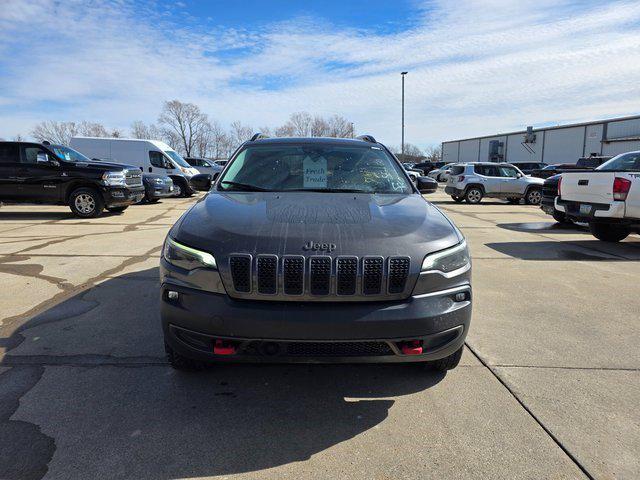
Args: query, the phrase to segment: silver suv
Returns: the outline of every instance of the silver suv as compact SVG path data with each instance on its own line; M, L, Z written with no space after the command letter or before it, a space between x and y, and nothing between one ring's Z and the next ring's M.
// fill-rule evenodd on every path
M493 163L466 163L453 165L450 168L451 172L444 191L450 195L456 203L465 200L469 203L476 204L480 202L483 197L502 198L517 205L522 197L528 205L539 205L541 198L541 191L544 180L527 176L514 165L503 163L499 164Z

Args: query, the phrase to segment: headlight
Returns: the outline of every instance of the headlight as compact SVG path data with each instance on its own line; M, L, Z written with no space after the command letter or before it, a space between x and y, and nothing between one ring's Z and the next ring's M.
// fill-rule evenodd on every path
M104 184L108 186L126 186L126 182L125 173L121 171L116 171L114 172L105 172L102 177Z
M197 250L179 243L167 236L163 251L163 256L166 261L178 267L188 270L204 267L211 268L218 268L215 259L210 253Z
M470 258L465 239L461 243L455 246L426 256L422 265L422 271L431 271L435 270L447 273L460 269L466 266L470 263Z
M161 178L158 178L154 179L154 181L156 184L163 184L163 179Z

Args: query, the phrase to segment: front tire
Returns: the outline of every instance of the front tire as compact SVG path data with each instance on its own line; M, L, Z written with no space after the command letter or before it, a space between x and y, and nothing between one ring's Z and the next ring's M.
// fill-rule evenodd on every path
M465 199L467 203L474 204L479 204L483 197L483 193L481 189L477 187L470 187L467 191L465 195Z
M82 218L94 218L99 216L104 209L104 202L99 192L92 188L86 187L82 187L75 190L70 194L68 202L70 209L75 216Z
M438 371L445 372L453 369L457 367L460 361L463 352L464 346L462 346L452 354L444 358L434 361L428 363L428 366L433 369Z
M589 226L591 233L599 240L607 242L618 242L626 238L631 233L628 227L618 225L602 223L598 223L590 222Z
M525 200L528 205L539 205L541 201L542 196L541 191L541 189L537 188L531 188L527 193L525 199Z

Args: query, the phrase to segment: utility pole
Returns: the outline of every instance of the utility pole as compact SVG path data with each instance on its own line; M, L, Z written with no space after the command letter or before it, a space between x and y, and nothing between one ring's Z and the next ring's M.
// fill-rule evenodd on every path
M405 71L401 72L402 84L402 119L401 124L402 122L401 135L401 152L404 157L405 142L404 137L405 139L404 131L405 133L405 75L409 72Z

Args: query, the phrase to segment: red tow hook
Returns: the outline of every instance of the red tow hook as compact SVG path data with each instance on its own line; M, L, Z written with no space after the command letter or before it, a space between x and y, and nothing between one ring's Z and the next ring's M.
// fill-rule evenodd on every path
M422 340L412 340L410 341L401 342L400 346L403 354L408 355L419 355L423 353Z
M217 355L233 355L236 353L237 349L236 345L224 340L220 339L216 339L214 344L213 353Z

